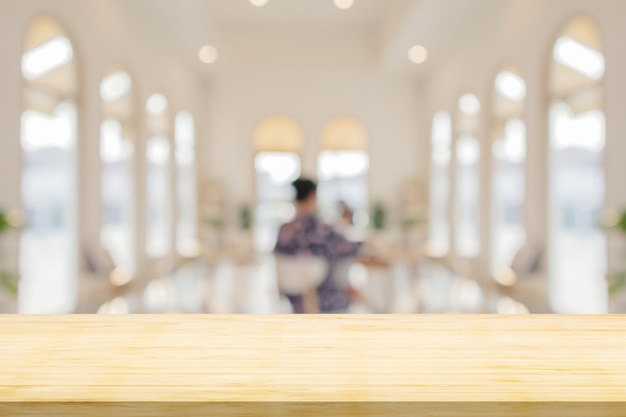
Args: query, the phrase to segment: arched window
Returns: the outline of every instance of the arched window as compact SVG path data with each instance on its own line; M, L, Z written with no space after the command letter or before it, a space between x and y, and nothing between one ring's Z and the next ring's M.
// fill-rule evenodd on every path
M444 256L450 251L449 201L450 193L450 167L451 159L452 127L450 115L445 112L438 112L433 119L431 145L430 190L430 224L428 250L430 255L439 257Z
M254 143L256 151L255 161L256 183L256 202L255 245L257 250L262 253L270 253L274 248L279 227L294 218L295 212L291 183L301 175L301 155L304 143L302 131L296 122L286 117L273 117L267 119L257 126L254 135Z
M497 281L505 285L511 285L509 271L515 256L524 243L525 239L524 206L526 192L525 179L526 147L526 127L523 118L526 94L526 83L516 68L504 68L496 77L493 85L490 132L492 144L492 220L491 269Z
M481 151L479 141L477 137L480 119L481 103L476 96L468 94L461 97L459 101L459 116L457 121L456 170L455 248L458 255L465 258L474 258L479 255L481 247L480 232L480 163Z
M146 104L146 108L148 116L148 124L149 138L147 142L147 216L146 253L152 258L162 258L167 256L172 248L173 229L172 225L171 166L171 152L169 106L167 98L160 94L151 95Z
M137 136L136 115L136 99L132 79L127 72L119 68L114 68L107 73L100 85L100 92L104 120L101 125L100 154L102 167L101 188L102 212L101 237L102 244L110 253L118 269L118 273L113 276L120 278L119 284L128 282L134 274L136 266L135 246L134 191L134 153Z
M550 296L552 308L559 313L605 313L608 309L608 292L606 287L607 259L607 248L606 239L600 225L605 199L605 172L604 168L605 124L602 101L605 64L601 37L595 23L588 17L580 17L571 21L560 34L553 48L549 82L551 99L550 112L550 224L550 257L549 261L550 277Z
M357 120L347 117L341 117L333 120L327 124L322 133L321 144L321 151L318 157L318 178L319 182L318 197L318 202L322 219L330 223L336 223L341 220L339 205L342 201L353 214L353 219L342 219L348 223L346 226L356 226L356 229L362 229L368 225L369 197L368 177L369 169L368 138L366 130Z
M66 33L54 19L42 17L32 22L26 34L21 66L23 79L23 100L24 106L21 123L21 143L23 155L23 164L21 182L22 206L28 225L21 235L20 248L20 265L19 312L24 313L70 313L75 309L77 298L77 235L76 230L77 208L77 117L76 100L78 91L77 68L73 45Z
M186 256L197 254L199 249L197 225L197 203L196 168L196 139L194 119L191 113L182 111L177 114L175 125L176 156L177 170L177 189L178 209L177 232L177 249L179 254Z

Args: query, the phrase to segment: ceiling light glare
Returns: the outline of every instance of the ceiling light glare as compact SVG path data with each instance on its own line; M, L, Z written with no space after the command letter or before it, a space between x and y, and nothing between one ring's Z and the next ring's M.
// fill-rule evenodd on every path
M207 45L202 47L199 51L199 58L202 63L207 64L211 64L217 61L219 57L219 53L216 47L209 45Z
M354 4L354 0L334 0L334 3L337 8L344 10L350 9Z
M467 115L473 116L478 114L481 109L481 105L479 99L474 95L470 94L466 94L460 98L459 103L459 107L461 111Z
M250 0L250 2L253 6L260 7L265 6L268 2L268 0Z
M150 96L147 102L146 107L147 112L151 115L159 115L165 113L168 107L168 103L167 98L160 94L154 94Z
M599 51L581 43L574 39L569 37L562 37L556 43L554 50L554 59L559 63L579 73L580 74L593 80L599 80L604 76L605 70L605 60L603 54Z
M419 45L415 45L409 49L408 56L410 61L416 64L421 64L425 62L428 58L428 50L423 46Z
M525 81L519 76L513 73L506 71L508 72L502 72L496 77L495 85L496 91L502 96L514 102L520 102L525 99L527 90Z

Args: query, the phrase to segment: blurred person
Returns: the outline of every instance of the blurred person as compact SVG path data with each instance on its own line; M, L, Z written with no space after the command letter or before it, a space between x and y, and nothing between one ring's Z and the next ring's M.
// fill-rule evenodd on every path
M285 256L307 256L323 258L328 262L329 269L326 277L317 290L319 309L322 313L342 313L347 311L353 298L358 298L357 293L351 289L345 289L340 286L335 278L334 269L335 261L355 257L359 254L363 243L349 241L330 225L323 223L316 218L317 204L317 184L309 179L298 179L292 184L296 192L296 203L297 215L293 221L282 226L279 232L275 253ZM287 297L293 306L296 314L304 314L303 295Z

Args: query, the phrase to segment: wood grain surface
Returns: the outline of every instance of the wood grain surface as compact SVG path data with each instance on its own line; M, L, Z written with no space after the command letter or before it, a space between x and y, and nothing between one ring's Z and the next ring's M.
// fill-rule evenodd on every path
M430 416L547 416L626 417L626 319L618 316L141 316L0 316L0 416Z

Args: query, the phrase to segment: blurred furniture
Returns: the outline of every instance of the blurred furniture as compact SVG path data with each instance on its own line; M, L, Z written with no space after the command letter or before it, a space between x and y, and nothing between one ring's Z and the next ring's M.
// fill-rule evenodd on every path
M279 292L283 295L294 296L303 296L304 312L307 314L314 314L319 313L319 305L317 297L317 289L327 276L328 270L328 264L325 259L311 256L294 256L276 255L276 274Z
M117 267L110 253L98 240L87 245L84 250L86 269L82 274L82 278L79 282L79 287L78 304L75 312L84 314L89 313L95 313L102 304L122 295L129 290L129 286L133 279L133 275Z
M523 304L534 314L547 314L552 312L549 303L549 292L548 277L542 271L541 266L543 251L539 245L531 243L526 243L518 251L510 267L498 273L494 277L497 287L498 292L503 295L510 297Z

